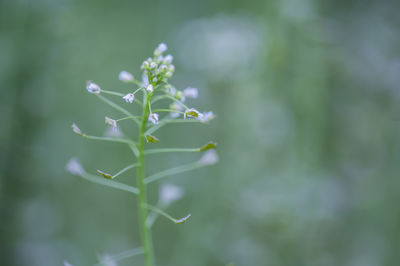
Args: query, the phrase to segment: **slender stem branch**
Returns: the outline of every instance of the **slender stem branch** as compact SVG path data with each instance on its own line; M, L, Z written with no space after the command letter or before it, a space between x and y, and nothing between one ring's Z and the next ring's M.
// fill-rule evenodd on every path
M201 121L197 119L191 119L187 118L189 119L166 119L159 121L159 123L151 127L147 130L145 134L151 134L153 133L162 127L167 124L174 123L201 123Z
M100 177L88 173L84 173L81 177L91 182L110 187L117 189L122 190L133 193L134 194L139 194L139 190L135 187L131 186L121 183L111 180L110 180Z
M144 153L147 154L165 153L168 152L200 152L200 148L165 148L163 149L155 149L145 150Z
M139 116L126 116L128 117L124 117L116 120L116 122L119 122L125 120L132 119L136 119L134 118L138 119L142 117Z
M205 166L197 162L192 162L194 163L191 163L173 168L168 169L157 173L145 178L144 183L147 184L158 180L162 178L193 170Z
M158 113L156 112L169 112L174 113L185 114L185 113L180 111L169 109L156 109L152 112Z
M115 109L119 111L127 116L133 117L135 116L128 111L117 104L108 99L103 96L99 94L98 96L101 100L109 105ZM136 124L140 125L140 121L138 119L134 118L132 118L133 122L134 120Z
M154 206L147 204L146 203L146 207L154 212L159 214L170 220L175 223L179 220L177 219L176 219L171 216L162 210Z
M142 245L145 259L145 266L154 266L153 252L150 228L146 225L147 213L147 203L146 188L144 182L144 154L145 134L147 118L149 115L149 104L151 100L151 96L144 93L143 106L143 112L139 131L138 150L138 158L137 177L137 181L139 192L139 198L138 202L139 206L139 222L141 234L142 241Z
M134 141L127 139L123 139L108 137L103 137L87 135L82 135L82 137L93 140L106 141L112 142L125 143L130 145L134 145L135 147L136 143Z
M138 255L143 254L143 250L140 246L139 248L137 248L121 252L117 254L110 256L112 260L117 262L118 261L128 258ZM95 266L101 266L103 265L102 262L100 262L94 265Z
M123 173L137 166L137 163L133 164L132 164L124 168L114 175L113 174L112 179L116 178L117 177Z
M102 88L101 93L103 93L111 95L123 97L124 95L124 94L117 92L105 90L104 91Z

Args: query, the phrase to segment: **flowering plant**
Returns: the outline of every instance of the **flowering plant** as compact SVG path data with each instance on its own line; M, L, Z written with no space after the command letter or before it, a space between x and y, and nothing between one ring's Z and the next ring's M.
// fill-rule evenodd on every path
M203 113L193 108L189 108L185 103L185 98L197 98L199 90L190 87L180 91L168 82L175 70L172 55L164 55L167 49L166 45L162 43L154 51L154 55L143 62L141 69L143 73L142 80L137 80L130 72L122 71L119 75L119 80L130 85L136 85L136 89L126 94L102 89L99 85L91 81L87 82L86 88L88 92L96 96L105 103L120 112L125 116L116 120L105 116L105 124L111 128L111 136L96 136L84 134L76 124L72 124L73 132L86 139L120 143L127 145L131 150L136 160L133 164L127 166L115 174L111 174L101 170L97 170L98 176L86 172L77 159L72 157L65 168L72 174L92 182L135 194L138 198L139 222L142 246L119 255L105 257L104 260L113 261L133 255L143 254L145 265L150 266L154 265L154 259L151 235L151 228L156 218L161 215L177 224L181 224L187 221L191 215L189 214L178 220L166 213L165 209L171 204L183 196L184 192L181 188L165 183L160 189L160 196L157 204L153 205L147 201L147 185L163 178L202 167L215 164L219 159L215 151L216 146L215 142L210 142L199 148L174 148L148 149L147 146L156 145L160 140L153 134L166 124L177 123L207 123L215 117L211 111ZM145 172L145 156L153 154L172 152L206 152L198 161L169 169L146 177ZM130 120L138 126L137 141L128 138L119 133L119 123ZM141 115L134 115L119 104L108 99L103 95L110 95L119 97L121 102L140 105L142 111ZM136 167L137 188L117 181L115 181L119 176ZM153 104L162 100L169 100L170 106L164 109L152 109ZM138 93L142 95L141 100L137 98ZM162 118L161 113L167 113Z

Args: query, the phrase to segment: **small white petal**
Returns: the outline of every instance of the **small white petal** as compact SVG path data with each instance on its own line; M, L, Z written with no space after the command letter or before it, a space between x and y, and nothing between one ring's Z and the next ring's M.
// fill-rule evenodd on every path
M126 71L121 71L119 74L119 80L123 82L130 82L134 80L134 76L130 73Z
M149 93L152 93L154 90L153 86L150 84L146 87L146 91Z
M197 118L197 119L201 121L202 123L206 123L210 121L215 118L215 114L214 116L213 112L206 112L202 114Z
M71 127L72 127L74 133L78 134L79 135L83 135L83 134L79 127L74 123L73 123Z
M117 264L116 260L109 255L108 254L104 254L104 255L100 257L100 264L104 266L117 266Z
M105 123L111 126L112 128L112 129L116 130L118 126L117 125L117 121L108 117L105 117Z
M73 157L68 162L66 166L66 169L70 174L78 176L81 176L85 174L85 171L82 166L77 159Z
M154 53L155 55L159 55L163 53L167 50L167 45L163 43L161 43L161 45L160 43L156 49L155 49Z
M182 198L184 195L185 194L182 188L173 185L167 184L163 184L160 189L159 200L161 204L165 207Z
M73 266L73 265L66 261L64 261L64 266Z
M159 117L157 113L151 113L148 118L148 122L149 121L154 124L158 124Z
M134 101L134 97L135 98L133 93L129 93L124 96L123 97L124 100L128 103L132 103Z
M143 74L142 77L142 85L143 87L147 87L149 84L148 76L145 74Z
M204 153L204 154L198 162L202 165L204 166L213 165L217 163L219 161L219 157L216 151L214 150L209 150Z
M172 55L168 55L164 57L163 63L169 65L167 64L171 64L173 60L173 56Z
M198 90L197 88L193 88L189 87L183 90L184 97L185 96L189 98L197 98L198 96Z
M100 93L101 92L101 88L98 85L91 81L87 81L86 88L89 93L96 94L96 95Z

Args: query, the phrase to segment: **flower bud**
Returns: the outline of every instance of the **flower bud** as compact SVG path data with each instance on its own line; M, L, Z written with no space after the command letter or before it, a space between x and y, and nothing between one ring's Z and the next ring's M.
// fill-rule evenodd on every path
M159 117L157 113L151 113L148 118L148 122L149 121L154 124L158 124Z
M154 90L153 86L150 84L146 87L146 91L149 93L152 93Z
M126 71L121 71L119 74L119 80L126 83L131 82L134 80L134 76L130 73Z
M197 98L198 96L198 90L197 88L193 88L189 87L183 90L183 95L189 98Z
M123 97L124 100L128 103L132 103L134 101L134 97L135 98L133 93L129 93L124 96Z
M96 95L100 94L101 90L101 89L98 85L91 81L87 81L86 88L88 92Z
M84 135L83 133L78 126L74 123L73 123L71 127L72 127L74 133L75 133L82 136Z
M83 176L85 173L85 171L79 161L74 157L73 156L68 162L66 166L66 170L71 174L77 176Z

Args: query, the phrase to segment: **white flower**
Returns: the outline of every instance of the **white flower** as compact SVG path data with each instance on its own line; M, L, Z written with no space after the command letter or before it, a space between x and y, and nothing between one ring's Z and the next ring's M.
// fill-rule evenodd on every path
M163 184L160 189L159 198L160 204L161 204L165 207L182 198L184 195L185 194L182 188L173 185L167 184Z
M131 103L134 101L134 97L135 98L133 93L129 93L124 96L123 97L124 100L128 103L128 102Z
M219 160L219 158L217 152L214 150L209 150L204 153L204 154L200 159L198 162L200 165L205 166L212 165L216 164Z
M153 86L150 84L146 87L146 91L149 93L152 93L154 90Z
M160 43L156 49L155 48L154 54L158 56L165 52L167 49L167 45L163 43L161 43L161 45Z
M149 118L148 116L148 121L149 121L154 124L158 124L159 116L157 113L150 113Z
M176 118L180 116L180 113L178 113L183 111L183 107L181 105L174 102L174 103L170 105L170 109L175 111L177 112L171 112L170 115L172 118Z
M87 81L86 87L87 91L93 94L97 94L96 95L100 93L101 92L101 88L98 85L91 81Z
M83 176L85 173L85 171L82 166L79 162L75 157L72 157L68 162L66 166L66 169L70 174L78 176Z
M134 80L134 76L130 73L126 71L121 71L119 74L119 80L123 82L130 82Z
M117 264L116 260L109 255L107 254L105 254L100 257L100 264L104 266L117 266Z
M64 261L64 266L73 266L73 265L66 261Z
M186 119L186 117L196 117L196 118L200 116L201 114L200 112L193 108L189 108L191 109L186 109L184 115L184 119Z
M165 56L163 60L163 63L166 64L171 64L173 60L173 56L169 54L170 55Z
M215 114L214 116L213 112L205 112L198 116L200 117L196 118L203 123L206 123L210 121L215 118Z
M183 92L181 91L177 91L175 95L175 97L181 101L181 102L185 102L186 98Z
M117 125L117 121L106 116L105 119L105 123L111 126L113 130L116 130L118 126Z
M189 98L197 98L198 96L198 90L197 88L193 88L189 87L183 90L183 95Z
M175 96L176 92L177 92L175 88L171 86L169 86L166 90L166 92L172 96Z
M145 74L143 74L142 77L142 85L143 87L147 87L149 84L148 76Z
M82 136L83 134L83 133L78 126L77 126L74 122L71 127L72 127L74 133L75 133Z

